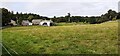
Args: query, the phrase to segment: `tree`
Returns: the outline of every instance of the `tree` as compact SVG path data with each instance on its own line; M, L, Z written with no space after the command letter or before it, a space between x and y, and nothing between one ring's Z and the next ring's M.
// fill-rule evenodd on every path
M23 19L21 18L23 17L19 17L18 21L18 25L21 25Z
M120 19L120 11L117 15L117 19Z
M33 21L31 20L35 17L33 15L29 15L27 19L31 22Z
M3 8L2 9L2 24L3 26L8 25L9 21L10 23L11 18L10 17L10 13L7 9Z
M52 21L56 22L56 16L52 17L54 18L51 18Z
M102 15L101 14L101 19L96 20L100 22L102 22L100 23L105 22L111 20L116 20L117 16L117 12L110 9L109 11L108 9L108 12Z
M71 14L69 12L67 16L68 18L68 22L71 22L70 19Z
M115 18L116 18L117 14L117 12L110 9L108 12L108 18L111 20Z

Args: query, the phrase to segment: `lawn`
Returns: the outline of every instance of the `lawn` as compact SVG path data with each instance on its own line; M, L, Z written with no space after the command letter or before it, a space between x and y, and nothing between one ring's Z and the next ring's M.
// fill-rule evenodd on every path
M59 23L59 26L44 27L42 26L24 26L14 27L6 28L2 30L2 40L4 45L11 53L20 54L118 54L118 22L116 21L111 21L100 24L72 24L65 26Z

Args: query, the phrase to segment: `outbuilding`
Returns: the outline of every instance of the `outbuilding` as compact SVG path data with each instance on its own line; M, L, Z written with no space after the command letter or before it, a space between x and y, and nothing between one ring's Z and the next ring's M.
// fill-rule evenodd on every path
M16 21L12 20L11 20L10 24L14 26L18 25L17 24Z
M53 21L49 20L45 20L41 21L39 25L44 26L52 26L54 24Z

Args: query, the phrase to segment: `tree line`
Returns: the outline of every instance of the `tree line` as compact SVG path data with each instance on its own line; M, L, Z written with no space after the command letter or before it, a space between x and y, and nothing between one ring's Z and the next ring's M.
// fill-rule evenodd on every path
M53 18L49 18L46 16L41 16L37 14L29 13L21 13L23 12L19 13L18 12L14 13L13 11L9 11L8 9L4 8L0 8L0 10L3 12L0 12L0 15L2 15L2 25L4 26L9 25L10 21L12 20L16 21L19 25L21 24L22 20L29 20L30 22L34 19L40 19L47 20L51 20L58 23L63 22L69 23L72 22L77 22L75 23L80 22L94 24L96 24L108 21L113 20L115 20L120 19L120 12L117 13L116 11L110 9L109 11L108 9L108 12L104 14L103 14L100 16L90 16L92 17L84 16L72 16L69 12L67 15L59 17L54 16Z
M100 16L89 16L91 17L85 16L70 16L70 13L67 13L69 14L63 17L59 17L53 16L55 17L51 19L55 22L81 22L86 23L95 24L102 23L107 21L120 19L120 12L118 13L115 11L110 9L110 11L109 9L107 13L103 14Z

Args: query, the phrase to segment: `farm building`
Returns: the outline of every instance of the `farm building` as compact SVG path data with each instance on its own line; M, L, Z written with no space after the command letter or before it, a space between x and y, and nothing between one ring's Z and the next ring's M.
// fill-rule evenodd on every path
M27 20L23 20L22 23L23 26L32 25L32 23Z
M53 21L49 20L44 20L38 19L34 19L33 18L32 23L27 20L23 20L22 23L23 26L31 25L35 25L48 26L52 26L54 24Z
M54 24L53 21L49 20L45 20L41 21L39 25L46 26L52 26Z
M32 22L34 25L39 25L42 20L40 19L33 19Z
M18 25L17 24L16 21L12 20L11 20L10 24L14 26Z

